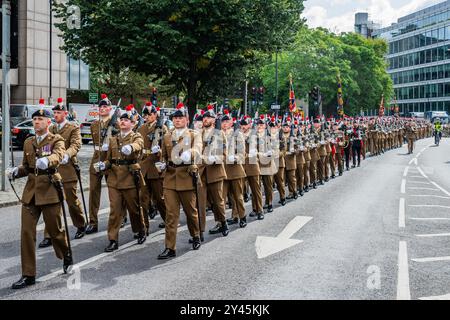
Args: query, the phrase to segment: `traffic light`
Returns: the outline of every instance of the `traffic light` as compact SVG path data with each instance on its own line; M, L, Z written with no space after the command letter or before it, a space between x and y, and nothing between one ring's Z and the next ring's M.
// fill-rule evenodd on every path
M157 88L153 88L153 91L151 96L151 100L152 104L156 106L157 104Z
M258 100L260 105L262 105L262 103L264 99L264 94L265 90L264 87L260 87L258 90Z

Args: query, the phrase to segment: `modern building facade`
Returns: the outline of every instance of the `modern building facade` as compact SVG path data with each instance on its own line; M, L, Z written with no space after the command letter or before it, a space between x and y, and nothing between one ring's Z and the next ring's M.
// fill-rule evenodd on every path
M395 94L401 112L405 113L412 112L422 112L436 110L450 111L450 0L444 2L400 18L396 24L374 31L373 37L386 39L389 44L389 52L387 56L388 64L388 72L393 79Z
M365 38L369 38L373 37L373 33L377 30L381 28L381 25L373 21L369 20L369 15L370 14L361 12L355 14L355 32L365 37Z
M54 25L56 18L52 17L53 25L50 29L50 0L11 0L12 9L11 24L12 28L11 45L11 51L12 57L10 77L11 81L11 104L36 104L40 98L45 98L49 104L56 101L58 97L66 98L67 89L82 90L89 90L89 67L82 62L69 58L60 48L63 44L63 40L57 35L61 32Z

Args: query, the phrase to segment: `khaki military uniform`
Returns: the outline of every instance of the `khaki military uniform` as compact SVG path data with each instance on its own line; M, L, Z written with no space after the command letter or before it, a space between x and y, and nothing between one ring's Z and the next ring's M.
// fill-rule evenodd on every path
M297 189L299 192L303 190L305 185L305 177L304 173L305 159L305 155L307 151L305 147L302 142L302 144L296 148L296 171L295 169L296 177ZM300 140L303 137L299 137Z
M273 146L275 151L276 157L275 161L278 162L278 171L274 176L274 180L281 199L286 199L285 182L285 157L287 145L284 142L280 144L279 138L279 134L271 138L277 143Z
M226 178L224 181L223 195L225 200L227 195L230 195L232 200L232 218L238 217L241 219L246 217L245 212L243 194L244 187L243 182L246 176L243 165L245 162L245 142L244 137L240 131L233 132L235 131L231 129L225 133L227 144L226 142L227 150L227 157L225 163ZM235 161L231 163L228 158L232 155L234 155Z
M107 153L105 164L108 177L107 181L110 204L110 211L108 225L108 240L118 241L119 232L121 224L128 210L130 218L132 230L135 234L145 232L145 226L142 211L139 205L139 192L141 187L137 189L134 175L138 175L139 183L142 186L145 182L140 171L140 166L138 162L144 143L141 135L132 131L125 136L119 135L109 138L109 149ZM121 150L124 145L130 145L133 152L129 155L124 155Z
M275 156L271 146L266 142L266 134L259 132L257 134L258 156L259 163L261 175L261 179L263 184L265 197L265 205L272 205L273 197L273 177L277 172L278 169L276 165L274 160ZM272 150L272 155L268 156L267 152Z
M141 192L142 196L141 204L144 211L144 219L147 230L149 227L149 221L147 213L151 207L152 203L156 204L156 207L160 214L163 221L165 221L166 211L166 206L163 197L163 183L164 173L159 173L154 163L161 162L162 151L153 154L151 150L153 146L161 146L163 135L168 132L166 127L160 128L155 127L157 123L156 121L152 123L146 123L137 129L144 141L144 145L139 163L140 165L142 174L145 180L145 186L142 186Z
M63 185L66 202L68 206L69 212L74 226L78 228L83 228L86 223L81 205L77 195L77 186L78 178L74 166L74 164L78 162L76 156L81 147L81 135L79 126L67 122L61 130L58 130L56 123L49 127L49 132L53 134L59 134L64 140L66 150L65 154L69 155L69 163L59 165L58 170L62 178ZM50 238L47 230L45 227L44 234L44 238Z
M311 157L309 172L310 179L310 183L315 184L317 180L317 165L320 158L317 148L317 146L314 142L309 148Z
M413 153L415 138L416 140L416 129L415 129L412 124L411 126L407 126L405 130L408 144L408 153Z
M164 197L166 204L165 242L166 248L175 250L176 246L176 240L180 211L180 203L187 218L187 224L191 237L199 237L200 231L198 221L198 214L196 206L196 201L195 188L191 174L195 173L198 168L195 163L201 164L202 140L201 135L185 127L181 132L175 129L165 135L163 139L162 156L167 165L163 183L164 193ZM184 150L191 150L191 163L183 163L179 157Z
M319 181L324 181L327 177L326 163L327 153L327 149L326 144L328 144L324 141L320 141L318 145L317 152L318 150L319 157L317 167L318 177Z
M219 136L216 135L217 131L212 127L207 129L205 128L202 129L203 155L203 164L199 166L199 175L201 178L202 184L198 188L199 202L202 231L203 233L206 222L206 213L207 197L209 197L215 221L222 224L226 222L224 187L224 180L227 176L224 165L224 162L227 154L226 151L226 145L227 141L224 134L221 130ZM213 156L217 157L217 161L213 163L208 163L208 156Z
M250 131L243 133L245 141L246 151L246 157L244 166L244 170L246 174L246 179L248 182L251 191L252 201L252 208L255 213L263 213L262 196L260 181L260 170L257 153L256 136ZM254 150L256 155L250 159L249 156L250 149Z
M34 277L36 274L36 228L42 212L47 231L51 240L56 255L59 259L63 259L69 252L66 236L62 222L61 205L57 190L50 179L61 180L61 176L55 170L63 158L65 152L64 141L61 136L50 133L39 143L37 143L36 137L30 137L25 141L23 149L24 154L22 164L19 168L18 173L18 177L28 177L22 196L21 229L21 253L22 275ZM47 157L49 161L49 169L45 170L38 170L35 165L37 158Z
M285 171L287 183L288 184L289 196L293 196L297 191L297 184L296 173L297 167L296 152L294 142L291 138L289 133L284 133L284 137L286 149L285 157Z
M101 186L103 175L107 181L107 172L95 172L93 165L98 162L106 159L107 151L101 151L101 148L104 143L108 142L107 135L102 136L102 132L107 132L111 119L109 118L104 122L101 120L97 120L93 122L90 128L94 147L94 153L91 162L89 172L90 189L89 192L89 224L95 227L98 227L98 213L100 205L101 193ZM114 133L111 126L110 130L112 135Z

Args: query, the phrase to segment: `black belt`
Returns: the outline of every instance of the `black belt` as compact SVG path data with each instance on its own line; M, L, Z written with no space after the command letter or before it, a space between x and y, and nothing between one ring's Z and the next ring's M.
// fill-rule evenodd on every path
M117 165L129 165L136 164L137 162L137 160L118 160L114 159L110 161L112 163L110 164Z
M189 164L178 164L178 165L174 163L171 161L169 161L168 164L168 166L176 168L179 167L186 167L191 165Z
M34 174L38 176L41 176L54 174L59 171L55 169L49 169L43 170L35 168L32 168L33 171L34 169Z

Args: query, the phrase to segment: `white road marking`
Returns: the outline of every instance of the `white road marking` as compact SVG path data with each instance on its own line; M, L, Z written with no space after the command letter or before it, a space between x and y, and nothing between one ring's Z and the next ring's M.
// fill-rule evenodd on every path
M116 254L125 250L137 244L135 240L119 246L119 249L110 253L105 252L92 257L76 264L72 267L74 268L78 267L80 269L85 266L91 263L101 259L110 255ZM165 229L154 232L147 237L147 241L143 244L138 246L142 248L152 243L157 242L164 239L163 235L164 237ZM60 268L48 274L43 276L37 279L36 281L41 282L47 281L57 277L64 274L63 273ZM181 232L189 229L187 225L184 225L178 228L177 232ZM207 216L205 221L209 221L215 218L212 216Z
M404 194L405 192L406 180L404 179L402 179L401 186L401 193Z
M441 233L439 234L421 234L415 235L418 237L446 237L450 236L450 233Z
M449 196L450 196L450 192L449 192L437 184L436 182L432 181L430 182L442 191L442 192Z
M427 147L425 147L419 151L422 153L425 149L426 150Z
M399 228L405 228L405 200L404 198L400 198L399 205Z
M417 178L426 179L421 176L411 176L411 178Z
M450 294L446 294L446 295L435 296L423 297L417 298L420 300L450 300Z
M255 243L255 246L258 259L264 258L281 251L300 243L304 240L289 239L297 232L307 223L312 219L312 217L304 216L297 216L292 219L284 229L279 233L277 237L257 236Z
M433 197L443 199L450 199L450 197L441 196L435 195L409 195L412 197Z
M409 166L408 166L404 169L403 176L406 177L407 176L409 168Z
M417 181L409 180L408 183L412 183L423 184L429 185L432 183L427 182Z
M410 259L416 262L424 263L427 262L433 262L446 261L450 261L450 256L444 256L440 257L436 257L422 258Z
M418 187L408 187L408 189L417 190L426 190L439 191L439 189L434 188Z
M412 220L416 220L421 221L421 220L426 221L435 221L433 220L439 221L446 220L450 220L450 218L442 218L438 217L430 218L419 218L413 217L408 219Z
M407 249L407 245L406 241L399 241L398 267L398 271L397 294L397 300L410 300L411 298L409 280L409 271L408 262Z
M428 179L428 176L426 175L425 174L421 168L419 167L417 167L418 170L420 174L424 177Z
M415 158L411 159L408 164L412 164L413 162L417 167L418 164L416 156Z
M441 208L450 209L450 206L433 205L409 205L409 207L426 207L437 208Z
M104 208L99 210L98 212L98 216L108 213L109 213L110 209L109 206L108 208ZM36 230L39 231L43 231L45 229L45 225L43 221L37 226ZM73 226L71 219L68 219L68 224L69 226Z

